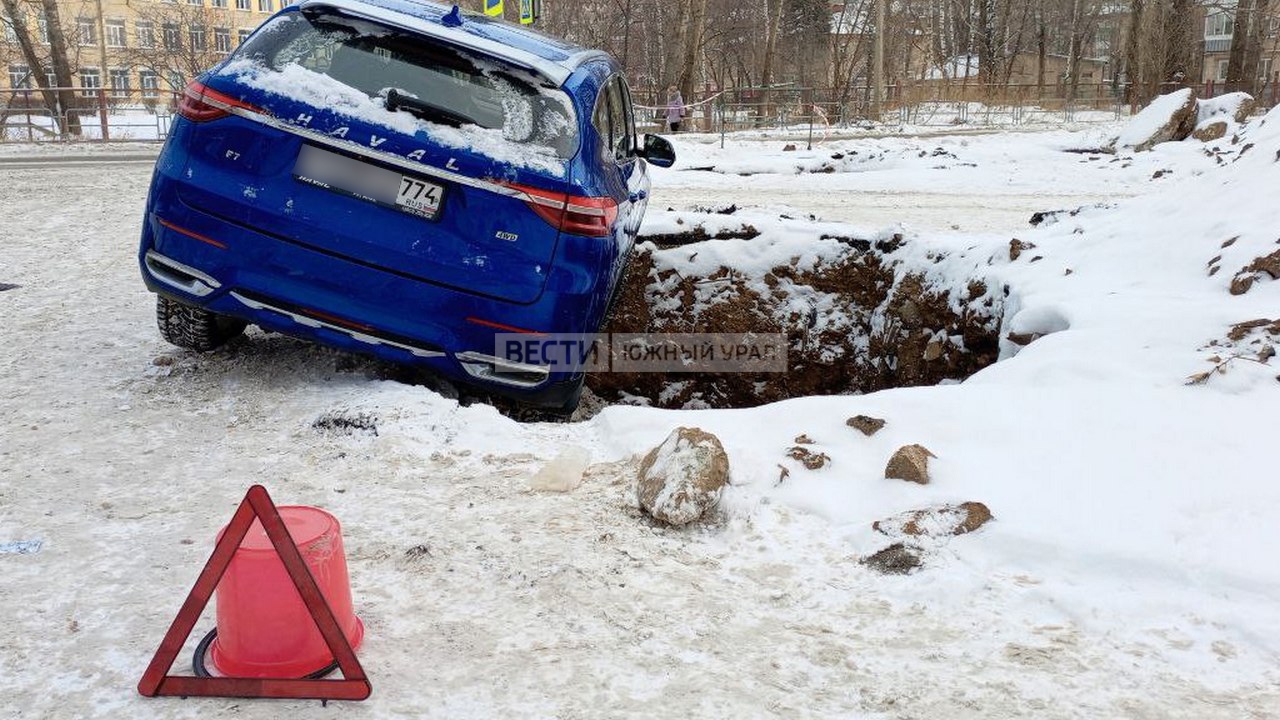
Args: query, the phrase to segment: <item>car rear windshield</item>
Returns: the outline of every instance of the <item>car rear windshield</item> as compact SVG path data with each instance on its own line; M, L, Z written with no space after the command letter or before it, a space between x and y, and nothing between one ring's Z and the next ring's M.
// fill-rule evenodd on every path
M412 33L331 13L293 12L274 18L239 49L226 71L244 73L249 62L250 85L319 105L351 112L353 103L334 102L333 82L364 95L353 104L384 110L401 117L394 122L366 113L365 119L405 130L404 114L444 128L483 129L494 132L474 135L471 149L490 155L505 155L494 146L495 133L521 153L542 151L564 160L577 152L578 136L573 105L564 91L544 85L536 76L486 56L479 56ZM262 77L262 68L283 75L276 83ZM442 133L455 146L468 135Z

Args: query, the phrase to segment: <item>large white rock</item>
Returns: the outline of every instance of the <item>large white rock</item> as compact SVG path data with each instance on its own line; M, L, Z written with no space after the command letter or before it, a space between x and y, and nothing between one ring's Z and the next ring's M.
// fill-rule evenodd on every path
M1155 145L1167 141L1185 139L1195 127L1197 104L1193 91L1188 87L1158 97L1131 119L1122 130L1115 143L1116 149L1130 149L1137 152L1149 150Z
M1234 92L1211 98L1203 99L1198 102L1197 121L1198 127L1214 120L1224 120L1231 121L1237 124L1245 122L1257 107L1256 101L1250 94L1243 92Z
M700 429L681 427L672 432L662 443L647 454L640 467L638 477L638 498L641 508L655 518L672 525L685 525L700 518L718 503L722 490L728 479L729 467L727 455L717 437Z

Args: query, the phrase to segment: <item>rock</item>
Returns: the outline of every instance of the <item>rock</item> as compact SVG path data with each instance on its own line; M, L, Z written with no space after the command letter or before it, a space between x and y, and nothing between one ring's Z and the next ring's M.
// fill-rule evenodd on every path
M1280 250L1267 255L1255 258L1253 262L1243 268L1233 279L1229 290L1232 295L1242 295L1249 291L1254 283L1265 275L1273 279L1280 279Z
M808 445L815 444L815 441L807 436L807 434L801 434L795 438L793 442L798 445Z
M858 415L847 419L846 424L850 427L857 429L865 435L869 437L873 435L884 427L887 422L883 419L877 418L865 415Z
M783 149L784 152L793 152L797 150L797 146L794 144L786 144Z
M1233 278L1229 290L1230 294L1234 296L1242 295L1248 292L1251 288L1256 278L1252 275L1244 275Z
M1280 335L1280 320L1273 321L1266 318L1252 320L1234 324L1231 328L1227 335L1228 339L1234 342L1238 342L1244 339L1255 330L1264 328L1271 334L1276 335Z
M959 505L947 505L906 512L887 519L873 522L873 529L891 537L911 536L916 537L922 536L931 537L956 536L975 531L987 522L993 517L988 507L981 502L966 502Z
M1157 144L1186 138L1196 127L1198 118L1195 94L1191 88L1184 88L1157 98L1131 119L1118 136L1114 146L1140 152L1149 150Z
M1010 242L1009 257L1010 261L1016 261L1024 251L1032 250L1037 246L1032 243L1022 241L1018 239L1012 239ZM1034 216L1033 223L1034 224Z
M535 475L530 483L530 490L548 492L570 492L581 485L585 471L589 465L590 453L584 448L575 446L567 449L543 466Z
M1224 120L1211 120L1197 127L1192 134L1193 138L1202 142L1210 142L1221 139L1226 136L1228 129L1228 123Z
M1006 337L1008 341L1018 346L1025 347L1043 336L1043 334L1037 333L1021 333L1009 332Z
M926 362L932 362L937 360L942 357L944 345L942 341L934 339L926 346L923 358Z
M788 449L788 456L792 459L802 463L805 468L811 470L822 469L831 459L824 453L815 453L801 446L796 446Z
M1257 108L1257 102L1250 94L1243 92L1232 92L1212 98L1199 100L1197 106L1197 126L1202 126L1207 122L1213 120L1229 120L1237 124L1244 123Z
M647 454L639 468L637 489L640 508L655 518L672 525L685 525L700 518L718 503L720 495L729 475L728 457L717 437L700 429L681 427L673 431L662 443Z
M899 542L891 545L871 555L860 559L861 563L883 574L905 575L922 566L922 559L918 548Z
M930 480L928 472L928 459L937 456L918 443L901 447L892 457L886 466L885 473L886 479L900 479L921 484L928 484Z

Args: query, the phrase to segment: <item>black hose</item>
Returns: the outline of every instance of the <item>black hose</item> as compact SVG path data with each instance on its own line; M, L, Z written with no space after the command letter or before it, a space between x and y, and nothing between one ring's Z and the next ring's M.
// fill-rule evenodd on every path
M198 643L193 657L192 668L196 677L204 678L212 677L205 664L205 658L213 641L217 636L217 628L215 627ZM330 674L339 667L337 660L324 667L299 679L321 679Z

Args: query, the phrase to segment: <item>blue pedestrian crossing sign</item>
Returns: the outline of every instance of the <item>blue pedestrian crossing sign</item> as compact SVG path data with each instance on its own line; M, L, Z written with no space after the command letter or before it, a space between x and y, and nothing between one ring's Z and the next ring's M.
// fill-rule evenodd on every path
M484 0L484 14L490 16L502 16L504 12L504 0Z

